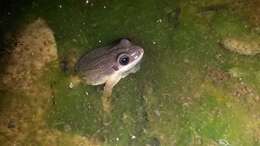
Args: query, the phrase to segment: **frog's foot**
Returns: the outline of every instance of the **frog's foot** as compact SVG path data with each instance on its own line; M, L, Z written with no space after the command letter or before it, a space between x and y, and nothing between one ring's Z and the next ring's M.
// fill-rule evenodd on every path
M112 114L108 112L104 112L102 116L102 122L104 126L109 126L112 122Z
M69 81L70 79L69 88L71 88L76 87L80 84L81 80L79 77L80 76L72 75L71 74Z

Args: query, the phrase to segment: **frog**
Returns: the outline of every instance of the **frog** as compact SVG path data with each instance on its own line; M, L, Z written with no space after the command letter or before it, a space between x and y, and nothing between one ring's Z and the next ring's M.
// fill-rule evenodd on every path
M102 101L103 109L106 113L107 112L111 111L110 106L112 91L115 85L123 78L124 78L130 74L135 73L140 69L140 63L143 57L144 51L142 47L135 44L129 39L123 38L113 45L108 46L95 49L84 55L80 58L76 64L75 68L76 72L83 81L88 85L104 85L102 97Z

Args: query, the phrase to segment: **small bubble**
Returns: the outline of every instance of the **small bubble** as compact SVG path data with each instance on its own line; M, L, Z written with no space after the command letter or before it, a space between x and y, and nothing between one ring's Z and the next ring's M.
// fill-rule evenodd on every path
M133 135L132 134L131 139L136 139L136 137L137 136Z
M74 86L72 82L69 83L69 87L71 90Z
M97 42L101 43L103 41L100 40Z
M152 42L154 45L158 43L154 41Z
M61 3L60 5L58 5L59 8L63 8L62 7Z
M116 139L116 141L119 141L120 140L118 136Z
M89 0L86 0L85 3L88 4L89 2Z
M106 6L103 6L104 9L106 9Z
M156 20L157 23L161 23L162 21L162 19L160 19Z
M86 91L85 90L85 95L88 96L90 94Z

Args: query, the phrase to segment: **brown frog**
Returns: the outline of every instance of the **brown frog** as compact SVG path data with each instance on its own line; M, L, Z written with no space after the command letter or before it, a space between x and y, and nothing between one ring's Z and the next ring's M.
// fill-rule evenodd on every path
M141 47L133 44L130 40L126 39L121 39L116 45L109 47L95 49L80 58L76 65L76 70L85 82L90 85L98 85L105 84L102 99L104 111L109 111L110 95L111 97L113 87L123 78L129 74L134 73L139 70L140 66L139 65L144 53L144 49Z

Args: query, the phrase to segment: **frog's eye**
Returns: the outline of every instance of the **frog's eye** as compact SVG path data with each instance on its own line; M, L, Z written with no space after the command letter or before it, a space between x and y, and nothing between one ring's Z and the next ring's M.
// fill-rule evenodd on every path
M130 59L129 60L129 56L126 54L120 54L118 57L118 61L120 65L127 65L128 64Z

